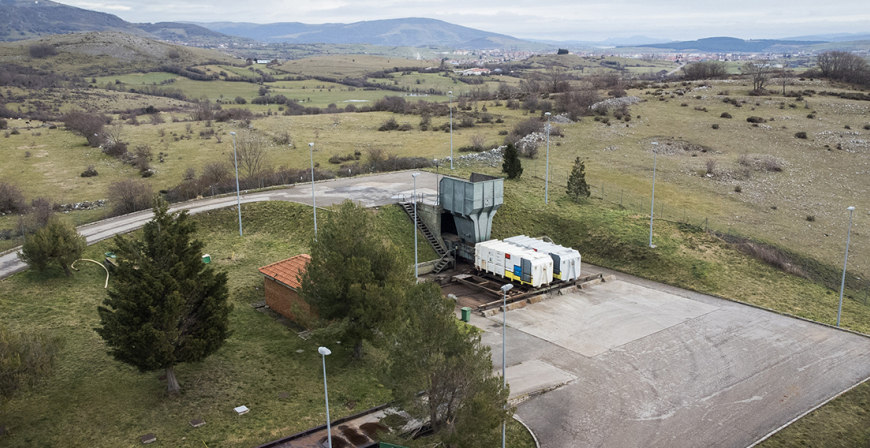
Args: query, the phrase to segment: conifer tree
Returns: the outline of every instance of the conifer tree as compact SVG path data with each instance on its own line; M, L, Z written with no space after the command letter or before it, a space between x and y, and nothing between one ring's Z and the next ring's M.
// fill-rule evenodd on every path
M87 246L85 237L78 234L74 226L55 217L51 217L45 227L38 230L32 235L26 237L21 251L18 256L24 262L40 271L44 271L52 261L56 261L64 271L65 275L72 276L72 271L70 266L75 260L79 259Z
M432 282L424 282L408 288L408 305L405 311L405 326L393 336L385 369L384 383L390 388L397 403L415 419L427 422L441 446L456 448L492 447L498 445L502 422L513 414L514 409L506 405L510 388L502 388L502 377L492 375L493 367L489 348L482 344L479 333L464 326L458 326L454 314L455 302L442 296L441 289Z
M169 393L177 393L180 389L173 368L180 363L201 361L219 349L229 335L228 318L231 307L228 303L227 277L225 273L217 273L201 260L203 244L194 238L195 226L186 212L168 214L168 205L164 203L154 207L155 218L144 225L142 240L118 235L114 241L118 264L104 305L98 308L102 326L95 329L111 349L109 353L117 360L134 366L142 372L165 369Z
M397 249L386 242L371 213L347 200L328 215L327 223L319 228L317 240L311 243L311 260L300 278L300 295L316 311L320 318L329 323L321 332L332 333L346 344L354 346L354 357L362 357L362 344L364 340L373 341L380 335L387 333L390 326L395 323L397 311L403 309L404 291L413 281L410 270L401 262Z
M585 180L585 165L578 156L575 161L570 175L567 182L567 194L573 201L578 202L589 197L591 193L588 185Z
M518 179L522 174L523 170L518 151L513 143L509 143L504 152L503 172L508 175L508 179Z

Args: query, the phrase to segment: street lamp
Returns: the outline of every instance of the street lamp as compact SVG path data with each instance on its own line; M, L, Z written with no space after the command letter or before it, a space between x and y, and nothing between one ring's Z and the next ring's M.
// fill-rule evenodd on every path
M233 138L234 158L236 178L237 190L237 202L239 221L239 233L242 237L242 222L241 218L240 195L239 180L238 169L238 165L236 147L236 132L230 132Z
M412 175L414 183L414 196L413 200L414 204L414 230L415 264L415 281L418 281L418 256L417 233L417 212L416 183L416 179L421 173L413 173Z
M323 365L324 387L326 407L327 427L327 431L328 448L332 448L331 437L331 425L329 413L328 395L326 375L325 356L330 355L331 351L327 348L322 346L318 348L318 352L322 355Z
M449 107L450 113L450 147L451 151L450 155L451 161L451 170L455 169L454 168L453 155L453 144L452 121L452 98L453 96L452 91L448 91L448 95L450 103Z
M313 152L313 148L314 142L309 143L310 150L311 164L311 172L312 194L313 211L314 219L314 230L315 242L317 238L316 206L316 201L314 187L314 173Z
M843 299L844 287L849 246L851 229L852 219L852 215L855 208L854 206L850 206L846 209L850 211L850 215L848 231L847 236L847 242L845 255L843 272L841 281L841 285L839 303L837 319L837 327L841 326L840 325L840 321L842 306Z
M506 297L509 290L513 288L513 284L505 284L500 288L503 293L503 357L502 361L503 373L503 389L507 388L506 387L506 313L507 312L506 305ZM502 431L502 448L505 448L506 432L506 420L503 420Z
M654 171L653 175L652 196L651 204L650 221L649 246L651 248L656 248L656 246L652 244L653 230L654 203L655 182L656 168L656 162L657 150L658 142L652 142L653 147L654 159Z
M437 193L436 205L440 205L440 191L439 170L441 161L439 160L438 159L435 163L436 169L436 195Z
M550 119L551 113L549 112L544 113L547 117L547 143L546 166L546 170L545 193L545 204L548 204L548 195L549 173L549 147L550 125Z

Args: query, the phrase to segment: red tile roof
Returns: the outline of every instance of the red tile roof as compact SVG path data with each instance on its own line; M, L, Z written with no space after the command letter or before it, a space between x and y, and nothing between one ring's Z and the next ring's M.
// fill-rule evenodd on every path
M305 271L307 265L311 258L309 254L302 254L259 268L259 270L263 275L287 286L295 290L301 286L297 278L298 275Z

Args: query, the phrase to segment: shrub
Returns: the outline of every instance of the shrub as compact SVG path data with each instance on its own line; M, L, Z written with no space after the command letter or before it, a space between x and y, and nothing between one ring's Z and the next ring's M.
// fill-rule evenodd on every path
M93 165L91 165L86 168L86 170L82 172L80 176L85 178L90 177L94 177L98 175L98 173Z
M70 264L81 256L87 246L85 237L78 234L72 224L54 217L50 219L46 226L36 231L34 235L26 237L19 258L40 271L44 271L50 262L55 261L61 266L67 276L72 276Z
M721 118L725 118L729 119L733 117L732 116L731 114L727 112L723 112L720 116Z
M0 130L6 129L8 125L8 124L7 120L3 119L0 119Z
M719 127L719 124L712 124L712 129L719 129L720 125Z
M390 117L388 120L384 121L378 129L378 131L390 131L399 129L399 125L394 118Z
M739 185L738 185L734 187L734 192L738 193L742 192L742 187Z
M144 182L131 179L126 179L114 182L109 185L108 196L109 201L112 205L111 216L117 216L150 208L153 200L153 193L150 185Z
M761 117L753 116L751 116L747 118L747 122L752 123L758 124L759 123L765 123L767 120Z
M765 170L772 172L779 172L783 171L782 165L780 161L773 157L768 157L763 160L763 165Z
M38 44L31 45L28 49L30 56L34 58L44 58L56 55L57 51L55 47L50 44L46 43L40 43Z
M807 139L808 137L806 132L802 131L801 132L797 132L795 135L796 138L803 139Z
M0 181L0 213L12 213L23 214L27 208L23 193L20 190L17 186L4 182Z
M806 221L811 222L815 222L816 219L814 215L809 215L807 216L806 217Z
M247 103L246 99L240 96L236 96L234 100L235 104L237 104L242 105Z
M815 113L811 113L807 115L807 118L810 119L814 119L815 117Z
M63 121L67 129L87 139L90 146L95 147L100 145L104 139L103 132L105 126L108 122L108 118L101 114L94 114L82 111L73 111L64 115Z
M867 124L863 126L863 129L868 130L870 130L870 124Z
M716 160L712 159L708 159L705 163L706 167L706 174L708 174L712 175L715 173L715 169L717 164Z

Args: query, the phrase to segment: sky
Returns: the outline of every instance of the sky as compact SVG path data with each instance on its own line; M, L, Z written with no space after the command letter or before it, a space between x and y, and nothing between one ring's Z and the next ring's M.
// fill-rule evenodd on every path
M766 39L818 34L851 33L870 33L870 0L837 0L833 3L821 0L732 0L722 1L674 0L597 0L547 0L542 2L507 0L339 0L176 0L64 0L64 4L114 14L129 22L183 21L188 22L219 22L223 21L265 23L281 22L324 23L351 23L361 21L413 17L437 19L455 24L525 39L601 41L610 38L640 35L658 39L691 40L707 37L727 36L748 39Z

